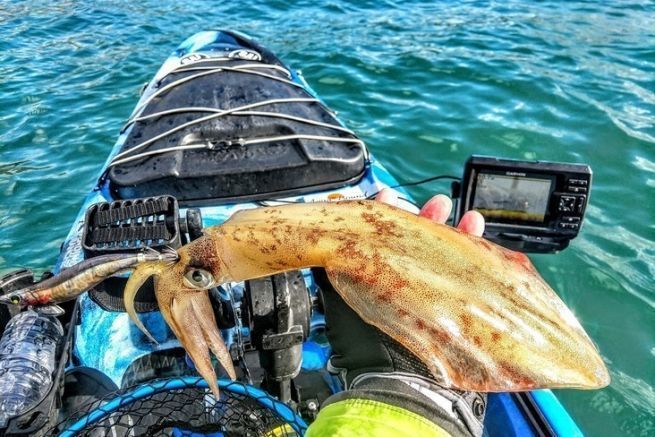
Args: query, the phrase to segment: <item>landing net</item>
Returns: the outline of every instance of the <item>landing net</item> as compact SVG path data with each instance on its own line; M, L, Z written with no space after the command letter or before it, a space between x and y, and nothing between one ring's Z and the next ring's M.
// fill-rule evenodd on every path
M199 434L213 436L298 436L303 434L307 426L289 407L259 389L237 382L219 381L220 399L216 400L208 389L205 381L195 377L186 377L152 381L135 387L110 394L101 400L85 406L52 429L48 435L73 436L195 436Z

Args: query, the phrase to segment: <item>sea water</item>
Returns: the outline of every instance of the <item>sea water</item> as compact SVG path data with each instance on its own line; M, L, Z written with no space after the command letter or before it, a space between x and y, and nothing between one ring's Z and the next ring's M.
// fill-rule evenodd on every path
M50 268L87 191L92 187L122 125L137 102L138 92L176 45L197 31L220 28L236 29L256 37L294 67L302 69L306 79L343 120L365 140L374 154L402 181L413 181L437 174L460 174L465 160L473 153L514 158L580 162L592 165L594 180L589 209L581 234L562 254L532 256L537 268L579 318L609 367L613 383L606 389L594 391L557 390L558 396L588 435L655 435L655 227L655 4L630 0L617 2L443 1L253 1L221 2L188 0L183 2L108 1L0 2L0 269L3 273L17 266ZM422 202L435 192L449 192L447 182L409 188L412 195Z

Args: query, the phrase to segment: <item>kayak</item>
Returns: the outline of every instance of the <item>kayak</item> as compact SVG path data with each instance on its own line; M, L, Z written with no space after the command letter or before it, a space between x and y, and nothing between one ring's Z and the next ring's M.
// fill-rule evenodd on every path
M92 253L113 250L111 240L124 231L139 241L183 242L192 238L197 229L222 223L238 210L288 203L370 198L385 187L396 190L407 208L418 211L409 194L309 86L299 71L291 69L270 51L244 34L230 31L206 31L191 36L175 50L145 87L108 157L96 186L88 194L62 248L54 273L74 265ZM205 389L179 343L161 317L151 293L146 290L136 301L138 316L157 342L150 341L131 322L121 301L125 277L117 277L79 297L74 308L69 357L63 377L63 406L60 415L74 414L59 430L64 436L82 432L101 422L107 430L117 425L118 408L133 403L132 424L138 407L149 412L143 425L147 433L162 427L151 412L163 407L170 419L187 389ZM269 435L302 434L326 397L343 389L338 379L326 370L330 349L316 284L309 270L274 278L233 284L226 290L216 290L213 297L219 325L229 350L240 365L240 384L221 381L222 393L236 392L234 399L255 398L260 408L269 408L289 423L268 426ZM489 393L484 426L488 436L581 435L573 419L550 390L516 394ZM215 429L177 421L169 426L173 435L230 435L225 425ZM100 215L128 218L122 231L89 228L91 210L96 224ZM149 395L166 392L176 394L169 399L172 407L148 404ZM140 208L156 218L153 226L135 219ZM302 342L296 342L287 335L302 326ZM172 225L164 216L169 213L184 219ZM277 337L285 345L269 346ZM263 413L255 419L263 423L266 417ZM196 402L206 407L206 397ZM261 353L267 347L276 353Z

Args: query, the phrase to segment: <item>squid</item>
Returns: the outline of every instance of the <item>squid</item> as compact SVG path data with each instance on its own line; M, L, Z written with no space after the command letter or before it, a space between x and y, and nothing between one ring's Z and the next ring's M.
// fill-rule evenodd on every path
M207 228L202 237L178 249L178 261L173 264L161 261L141 263L132 274L124 291L126 308L133 322L148 335L134 310L134 298L140 287L149 277L154 276L155 293L162 315L189 355L214 394L218 396L217 378L210 358L210 350L231 379L236 379L232 361L217 327L208 295L208 289L229 282L238 282L309 267L323 267L336 290L348 305L367 323L373 325L401 344L423 362L439 385L466 391L495 392L521 391L542 388L600 388L609 384L608 372L596 347L573 314L542 278L524 254L508 250L483 239L380 202L362 201L294 204L239 211L221 225Z

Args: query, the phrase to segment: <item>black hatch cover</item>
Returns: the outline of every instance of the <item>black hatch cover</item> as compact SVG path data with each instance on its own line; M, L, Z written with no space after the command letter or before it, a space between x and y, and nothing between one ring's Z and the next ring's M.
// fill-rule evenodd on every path
M158 89L194 75L198 77L180 82L151 100L146 106L141 116L172 110L178 111L136 122L131 127L120 153L128 151L125 157L180 146L198 146L149 155L111 167L107 175L111 192L117 199L171 195L186 204L218 203L269 198L285 195L294 195L341 186L359 179L364 173L366 161L366 148L350 131L335 129L321 124L341 126L332 113L319 101L273 103L247 108L236 113L207 119L162 136L173 128L213 114L197 110L179 111L179 108L213 108L225 110L269 100L314 98L301 87L288 83L289 77L285 69L268 67L263 64L283 66L274 55L250 40L223 32L226 54L244 46L262 55L259 61L237 59L226 61L206 59L199 63L182 66L159 83ZM198 75L220 66L248 70L264 74L254 74L230 70ZM162 137L129 153L136 146L158 136ZM283 113L283 118L267 116L264 112ZM316 139L311 137L332 137L327 139ZM291 139L265 140L282 137Z

